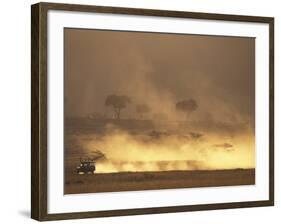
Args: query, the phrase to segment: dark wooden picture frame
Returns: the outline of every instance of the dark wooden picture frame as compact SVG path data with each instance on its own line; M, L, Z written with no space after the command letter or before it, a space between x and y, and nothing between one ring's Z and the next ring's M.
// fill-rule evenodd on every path
M32 126L31 165L31 218L41 221L65 219L117 216L147 214L194 211L232 208L270 206L274 206L274 18L270 17L263 17L215 14L174 11L169 11L129 8L123 8L83 5L62 4L50 3L39 3L31 6L31 42L31 57L32 61L31 66L31 106ZM47 189L47 156L48 152L47 147L47 106L48 108L47 99L47 46L47 14L49 10L58 10L84 12L91 12L119 14L166 17L171 18L190 18L210 20L219 20L230 21L249 22L269 24L269 72L270 106L269 111L270 115L269 126L269 138L270 142L269 149L269 200L210 204L146 208L119 210L96 211L56 214L48 214Z

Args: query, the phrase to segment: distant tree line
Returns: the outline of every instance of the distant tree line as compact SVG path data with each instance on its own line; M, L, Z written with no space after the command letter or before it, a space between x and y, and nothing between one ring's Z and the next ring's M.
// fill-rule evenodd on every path
M129 103L130 104L132 102L130 97L125 95L117 95L113 94L107 96L105 102L105 106L113 108L112 109L114 114L114 118L116 119L120 119L121 114L121 110L125 109ZM186 118L187 120L190 115L190 114L198 108L198 106L197 102L193 99L186 99L188 100L183 100L176 103L175 106L176 110L180 111L186 114ZM151 109L149 105L145 104L137 104L135 108L136 112L141 120L143 118L144 114L151 112Z

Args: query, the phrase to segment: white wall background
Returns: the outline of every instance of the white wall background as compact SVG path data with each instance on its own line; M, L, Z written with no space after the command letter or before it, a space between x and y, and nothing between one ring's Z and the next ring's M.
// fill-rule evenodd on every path
M11 1L2 1L0 11L0 106L0 176L0 223L36 223L29 218L30 214L30 40L30 5L37 2L29 0L15 0ZM254 208L182 213L134 216L92 219L63 221L51 223L90 223L105 224L110 223L114 224L121 223L183 223L206 224L239 223L280 223L281 215L280 189L281 179L281 163L279 163L281 143L280 135L281 131L281 120L278 116L281 112L281 101L277 100L281 96L280 81L280 60L281 46L279 41L281 37L280 29L281 25L280 4L278 0L168 0L155 0L151 1L139 0L75 0L55 0L57 2L115 6L148 8L172 10L195 11L233 14L265 16L275 16L275 22L275 100L275 137L276 185L275 183L276 203L275 207Z

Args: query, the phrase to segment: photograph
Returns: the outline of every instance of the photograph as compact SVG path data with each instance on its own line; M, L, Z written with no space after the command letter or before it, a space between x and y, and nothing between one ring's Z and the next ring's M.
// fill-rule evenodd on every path
M201 12L91 5L49 3L41 2L31 6L31 199L31 218L40 221L123 216L270 206L274 206L274 17L232 14L221 14L205 10Z
M217 187L226 186L255 185L255 172L256 164L255 139L255 37L227 36L153 32L71 28L65 27L63 31L64 65L64 140L64 194L73 194L187 188Z

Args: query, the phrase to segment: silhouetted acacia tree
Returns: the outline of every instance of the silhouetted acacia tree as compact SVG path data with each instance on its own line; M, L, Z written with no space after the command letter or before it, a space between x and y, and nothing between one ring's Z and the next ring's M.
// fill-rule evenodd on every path
M198 107L197 102L193 99L190 99L186 100L180 101L176 103L176 109L178 110L186 113L186 117L188 120L188 116L189 116L191 112L195 111Z
M123 96L113 95L108 95L105 101L105 106L110 106L112 107L114 112L114 116L116 119L120 119L120 115L121 109L125 108L131 101L129 97L124 95Z
M140 105L136 105L136 111L140 116L141 120L143 116L143 114L150 112L151 109L150 108L147 104L138 104Z

